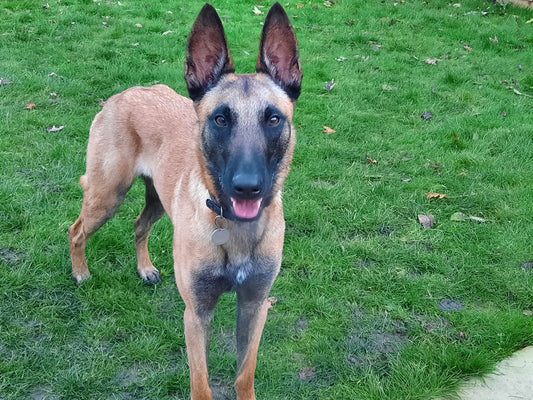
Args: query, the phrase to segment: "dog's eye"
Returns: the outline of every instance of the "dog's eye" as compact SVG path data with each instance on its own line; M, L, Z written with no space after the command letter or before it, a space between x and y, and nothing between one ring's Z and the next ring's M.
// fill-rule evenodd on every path
M280 122L280 117L276 115L273 115L269 117L268 121L268 125L272 127L275 126L277 126Z
M217 115L214 120L217 125L221 127L225 127L227 126L227 122L226 118L222 115Z

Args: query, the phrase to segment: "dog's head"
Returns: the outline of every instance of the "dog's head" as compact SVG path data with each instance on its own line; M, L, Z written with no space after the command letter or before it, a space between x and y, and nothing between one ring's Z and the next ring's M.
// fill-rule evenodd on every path
M201 144L200 149L205 165L204 181L209 190L219 203L224 217L242 221L255 220L280 192L288 172L296 139L292 121L295 103L300 93L302 76L296 36L288 17L280 4L276 3L267 15L261 38L260 51L255 74L237 75L231 58L222 24L214 8L208 4L204 6L195 23L188 42L185 76L190 97L194 102L201 130Z

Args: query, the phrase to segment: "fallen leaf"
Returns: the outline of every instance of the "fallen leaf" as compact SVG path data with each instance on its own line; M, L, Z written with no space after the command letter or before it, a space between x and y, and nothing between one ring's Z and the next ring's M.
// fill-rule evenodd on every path
M298 3L296 4L297 8L303 8L304 6L304 4L300 3Z
M463 213L461 212L457 212L453 214L452 214L450 218L451 221L459 222L466 221L468 217Z
M366 158L369 163L374 164L378 164L378 161L367 156Z
M58 76L55 72L53 72L47 75L50 77L57 77Z
M533 96L526 94L522 93L516 89L514 88L513 87L513 91L515 94L527 97L533 97Z
M255 15L260 15L264 13L256 7L258 6L254 6L254 7L253 11Z
M526 316L533 316L533 310L525 310L524 309L523 314Z
M490 41L495 43L498 44L499 44L499 41L496 35L494 38L489 37Z
M353 26L355 24L355 20L351 19L353 20L349 20L345 21L346 25L351 26Z
M454 7L458 8L462 6L461 3L456 3L452 5L454 6L452 7Z
M532 270L533 272L533 261L529 261L531 262L527 262L523 264L522 265L521 267L525 270Z
M169 30L170 31L166 31L162 33L163 36L173 33L173 31Z
M144 27L141 25L143 24L138 23L134 25L137 27L140 28Z
M340 58L335 58L335 60L339 62L343 62L346 61L347 58L343 56L338 57Z
M45 4L43 4L42 7L44 9L49 9L50 7L51 6L47 3Z
M104 21L103 23L102 21L102 25L105 27L109 27L109 24L108 23Z
M316 374L316 368L314 367L307 367L302 370L298 374L300 378L301 379L308 382L313 380L315 378Z
M427 198L430 199L435 198L442 199L447 197L447 195L445 194L433 193L431 192L427 194Z
M483 218L470 215L467 216L467 215L461 212L457 212L453 214L452 214L450 218L451 221L460 222L464 222L468 220L474 221L479 223L483 223L487 222L487 220Z
M466 45L464 45L464 49L466 49L468 51L473 51L473 50L470 46Z
M36 108L36 104L34 103L28 103L26 106L27 109L34 109Z
M426 111L424 111L421 116L421 118L427 121L430 121L433 117L433 116L430 112Z
M438 61L438 59L433 59L429 58L425 60L426 63L430 65L437 65Z
M418 215L418 219L420 224L425 228L433 228L434 226L434 215Z
M385 91L389 92L397 90L398 88L394 86L386 84L383 84L382 86L382 90Z
M278 298L274 297L269 297L267 300L267 306L268 310L272 310L275 303L276 304L278 302Z
M483 223L487 222L487 220L483 218L474 216L469 216L468 218L473 221L481 223Z
M7 85L12 83L12 81L8 78L0 78L0 86L2 86Z
M329 92L330 91L338 84L334 82L334 80L333 78L330 82L326 82L325 85L325 90Z
M502 116L506 117L507 116L507 112L505 111L506 110L502 111Z
M334 133L337 132L333 129L327 126L324 126L324 132L329 135Z
M45 128L46 132L51 133L58 132L64 129L64 126L60 126L56 127L55 125L50 127Z

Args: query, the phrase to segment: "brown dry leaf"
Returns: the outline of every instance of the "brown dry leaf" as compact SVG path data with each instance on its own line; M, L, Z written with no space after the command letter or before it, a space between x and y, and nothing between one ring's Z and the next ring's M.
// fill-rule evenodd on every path
M436 198L441 199L446 198L447 195L446 194L442 194L430 192L430 193L427 194L427 198L429 199Z
M464 49L466 49L468 51L473 51L473 50L470 46L466 45L464 45Z
M315 378L316 374L316 368L314 367L307 367L302 370L298 374L300 378L301 379L305 381L311 381Z
M333 129L327 126L324 126L324 132L329 135L334 133L337 132Z
M297 8L303 8L304 6L304 4L300 3L295 4L297 5Z
M367 156L366 158L369 163L374 164L378 164L378 161Z
M425 228L433 228L434 226L434 215L418 215L418 219L420 224Z
M30 109L34 109L36 108L36 104L34 103L28 103L26 106L26 108L32 110Z

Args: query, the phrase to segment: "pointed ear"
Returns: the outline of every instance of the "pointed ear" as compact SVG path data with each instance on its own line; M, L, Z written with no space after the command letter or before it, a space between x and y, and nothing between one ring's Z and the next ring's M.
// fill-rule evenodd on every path
M293 102L297 100L301 91L301 83L303 75L301 68L297 39L294 30L286 13L283 8L279 3L275 3L270 10L267 16L262 33L259 57L256 68L257 73L266 73L287 93Z
M224 74L235 72L235 67L231 58L224 30L220 19L214 7L209 4L205 4L197 18L190 35L187 46L187 55L185 63L185 78L190 97L194 101L200 100L204 94L216 84Z

